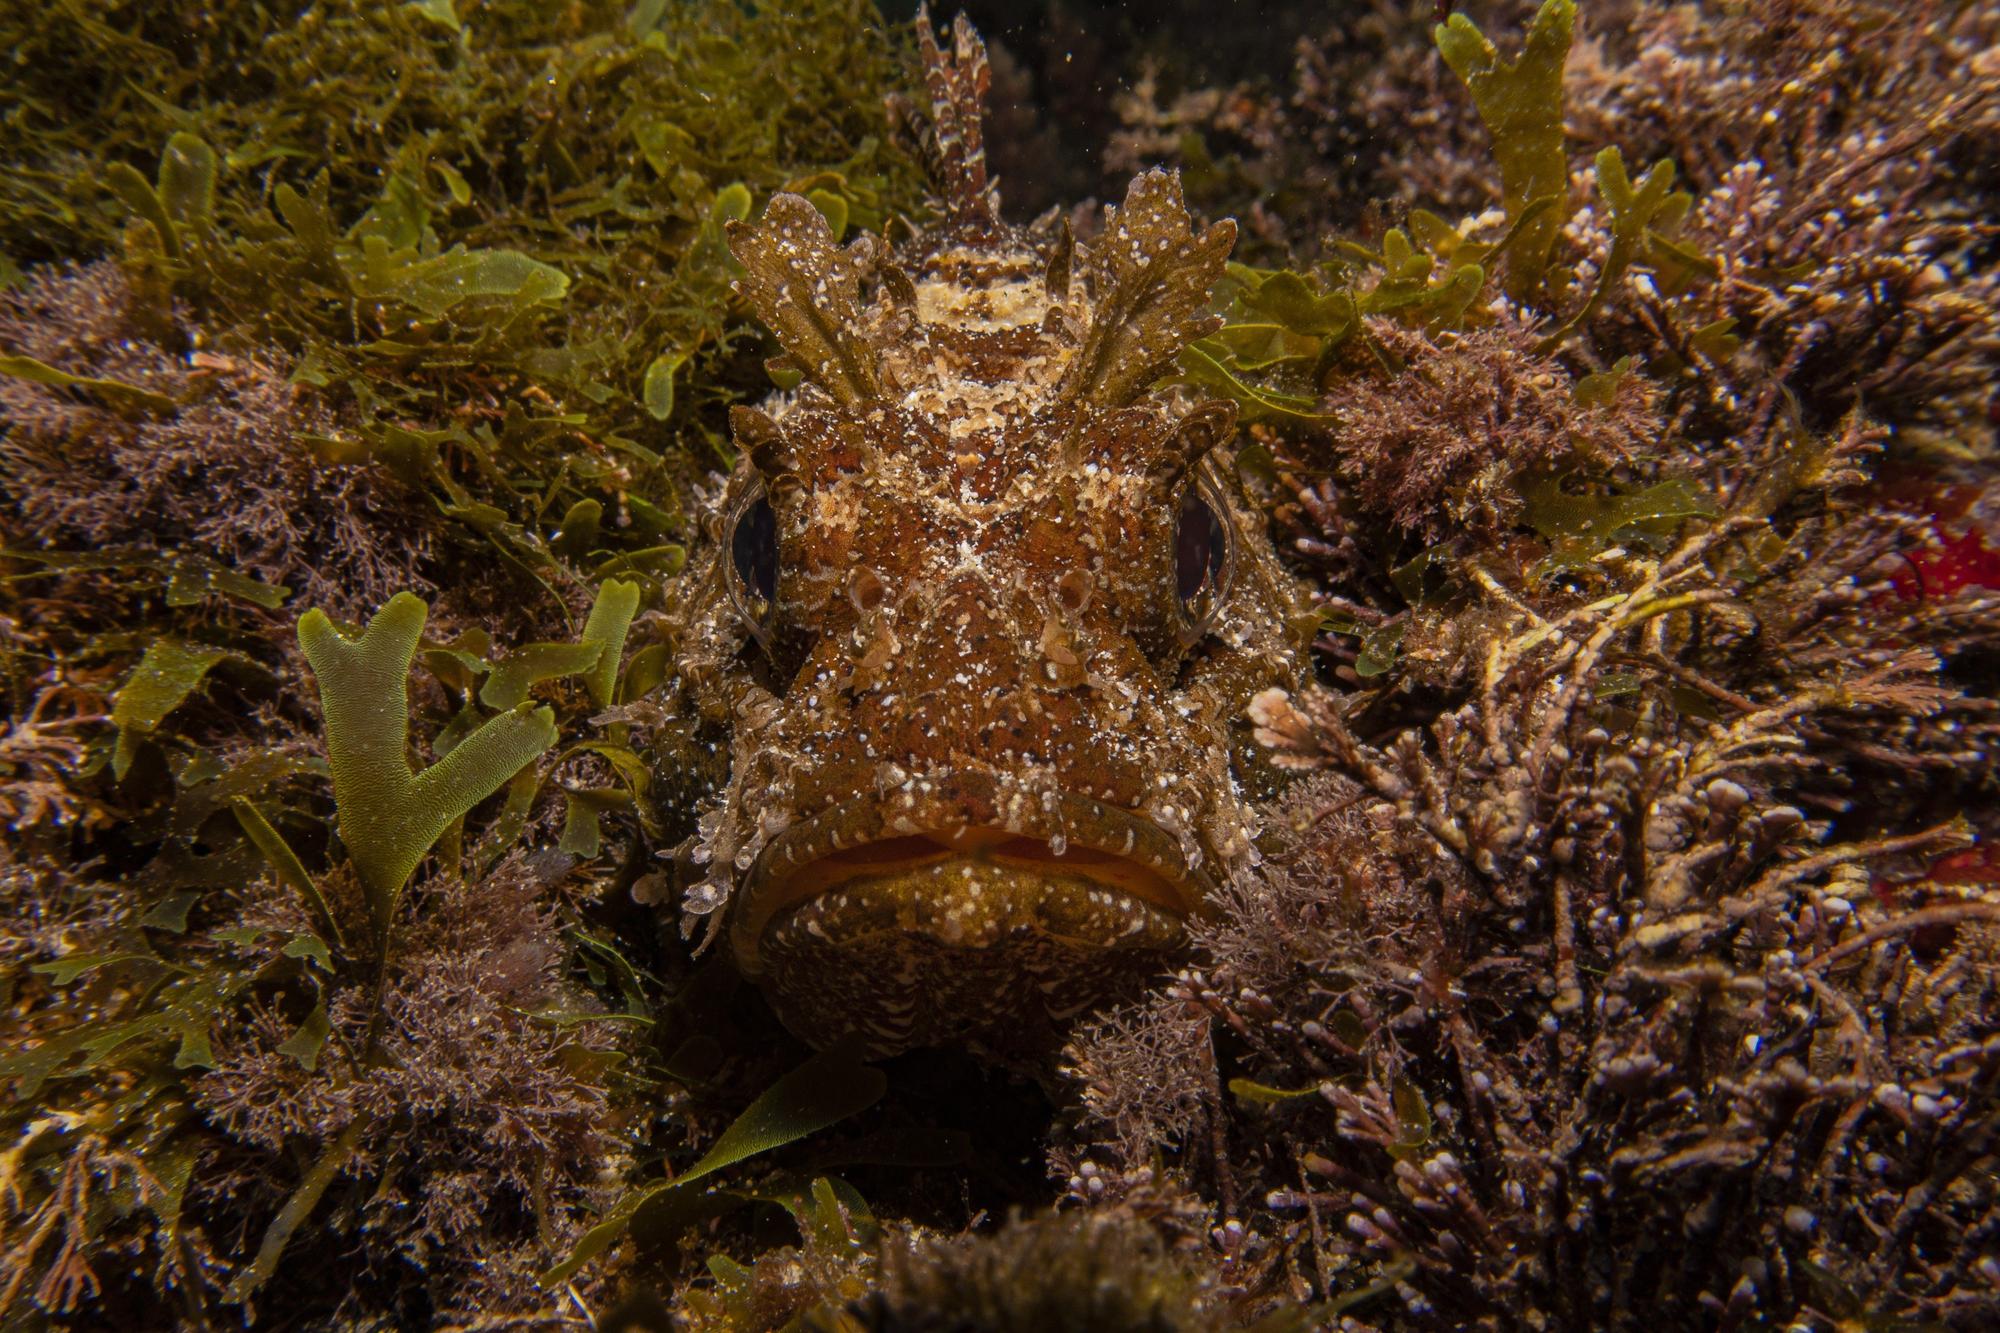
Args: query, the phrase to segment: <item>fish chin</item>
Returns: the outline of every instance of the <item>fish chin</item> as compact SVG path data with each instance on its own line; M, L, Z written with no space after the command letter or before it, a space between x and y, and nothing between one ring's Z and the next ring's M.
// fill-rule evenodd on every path
M789 1027L818 1046L858 1033L875 1054L1037 1029L1056 1031L1064 1021L1161 970L1184 942L1184 915L1176 908L1117 886L1086 868L1060 869L1062 858L983 850L916 860L846 877L779 913L760 937L758 954L774 1006Z
M1044 817L1015 821L1012 827L950 822L933 809L934 826L908 834L902 820L886 828L867 804L850 803L788 830L761 855L733 912L731 942L740 969L763 982L788 1026L818 1044L858 1032L879 1053L974 1038L990 1028L1040 1024L1053 1029L1085 1008L1125 991L1164 966L1183 944L1185 919L1202 910L1207 886L1186 864L1175 840L1139 816L1085 799L1057 797L1032 805ZM856 825L876 828L875 837L855 834Z

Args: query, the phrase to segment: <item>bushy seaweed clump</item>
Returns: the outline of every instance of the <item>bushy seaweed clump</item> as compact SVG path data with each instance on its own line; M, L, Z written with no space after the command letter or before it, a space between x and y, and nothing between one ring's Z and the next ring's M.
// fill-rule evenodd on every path
M573 1298L535 1279L568 1253L634 1153L676 1149L714 1130L638 1053L661 993L626 956L652 947L644 929L611 943L644 837L664 838L653 777L674 772L614 711L659 683L661 651L624 653L627 629L679 564L686 484L716 462L728 403L767 388L759 334L732 301L721 227L779 187L807 193L840 230L920 208L917 172L891 145L882 101L904 70L872 9L835 0L812 5L320 4L295 13L142 4L9 12L10 104L0 138L0 811L6 1043L0 1318L131 1321L163 1300L195 1324L246 1312L409 1325L456 1313L534 1318Z
M1086 1121L1052 1158L1077 1202L1154 1212L1162 1188L1206 1206L1213 1246L1247 1286L1269 1281L1376 1329L1915 1321L1978 1328L2000 1301L1993 1143L2000 1126L2000 877L1991 855L1999 618L1987 412L2000 310L1986 273L1991 182L1954 166L1991 152L1990 7L1857 18L1851 7L1772 3L1720 18L1699 7L1630 6L1640 53L1571 60L1573 12L1548 0L1517 53L1499 51L1463 17L1437 29L1437 45L1493 140L1490 213L1455 225L1419 209L1368 246L1341 241L1316 272L1240 269L1229 325L1183 365L1260 419L1281 525L1324 581L1330 689L1258 697L1251 714L1272 761L1302 777L1269 811L1263 872L1239 881L1188 968L1158 997L1097 1024L1070 1048ZM1580 165L1563 125L1589 127L1594 155Z
M1573 128L1588 150L1617 142L1639 158L1671 157L1700 196L1684 237L1714 261L1718 271L1681 301L1637 283L1597 335L1611 352L1644 345L1665 319L1734 321L1730 332L1750 344L1731 363L1720 405L1743 410L1712 433L1751 427L1773 409L1762 383L1783 383L1817 430L1857 405L1906 444L1960 457L1992 458L1992 360L2000 332L2000 289L1990 207L2000 155L2000 15L1989 5L1902 9L1795 0L1759 0L1714 14L1673 6L1632 5L1629 26L1614 14L1599 18L1569 77ZM1585 208L1571 225L1584 245L1602 246L1602 209Z
M65 553L131 551L137 560L193 553L268 585L290 585L305 602L353 616L407 587L428 590L438 569L438 515L419 493L368 462L324 465L300 441L337 432L337 411L309 387L291 381L295 363L275 346L238 356L175 350L133 329L131 286L114 260L100 260L83 267L37 269L14 290L0 291L0 346L68 377L131 388L173 403L171 411L149 411L111 389L96 400L69 384L0 377L0 408L9 422L0 457L9 485L9 529L43 560L59 564ZM185 306L174 310L171 343L184 347L194 339Z

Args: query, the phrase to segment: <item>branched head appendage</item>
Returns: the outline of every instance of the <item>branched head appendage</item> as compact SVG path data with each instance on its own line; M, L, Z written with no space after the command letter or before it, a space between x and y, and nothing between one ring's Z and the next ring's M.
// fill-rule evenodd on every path
M413 772L407 752L409 727L408 676L428 613L427 603L406 591L390 599L356 640L342 636L323 612L312 610L299 620L298 640L318 680L341 836L366 887L378 930L387 926L394 903L421 858L450 825L555 743L557 730L551 708L524 704L490 719L422 773Z
M940 46L925 4L920 6L915 26L936 133L946 212L952 223L977 229L998 222L998 205L989 183L983 143L982 120L984 103L992 81L986 47L963 12L955 20L950 48Z
M1133 179L1122 206L1106 211L1105 235L1088 253L1083 271L1097 303L1088 331L1058 393L1095 410L1124 405L1154 382L1186 345L1219 329L1223 319L1206 311L1212 289L1222 276L1238 232L1233 220L1225 219L1197 232L1185 205L1178 175L1153 169Z
M1107 209L1104 237L1082 256L1082 275L1089 298L1074 310L1072 323L1085 330L1073 354L1062 339L1060 355L1068 364L1054 398L1090 412L1127 405L1160 376L1184 347L1220 327L1221 318L1207 312L1210 293L1222 274L1236 238L1235 222L1225 219L1197 231L1186 207L1178 175L1154 169L1134 179L1122 205ZM884 399L884 359L895 352L895 336L871 341L855 254L841 249L822 214L801 195L774 194L761 220L729 224L729 247L746 272L735 287L777 337L790 360L841 406L851 408ZM1062 281L1051 295L1061 305L1071 301L1065 249ZM877 302L896 299L890 290L876 294Z
M850 405L882 396L876 351L856 335L861 320L858 278L823 217L811 203L795 193L773 195L762 221L755 226L733 221L728 228L729 247L746 272L735 286L779 339L787 354L841 404Z

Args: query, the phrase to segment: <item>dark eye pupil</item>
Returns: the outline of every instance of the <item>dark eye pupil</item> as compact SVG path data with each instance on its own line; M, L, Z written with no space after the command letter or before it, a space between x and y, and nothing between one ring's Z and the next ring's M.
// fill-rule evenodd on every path
M1219 580L1225 555L1225 536L1220 521L1206 502L1191 487L1182 500L1176 542L1176 575L1178 596L1184 605L1194 602L1206 586Z
M732 561L743 586L767 603L775 600L778 570L778 556L775 516L768 500L760 496L742 511L731 534L730 540Z

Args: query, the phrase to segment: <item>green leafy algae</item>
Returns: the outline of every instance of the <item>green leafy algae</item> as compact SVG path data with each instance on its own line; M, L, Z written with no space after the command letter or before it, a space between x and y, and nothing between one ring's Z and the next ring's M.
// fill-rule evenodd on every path
M1433 30L1436 44L1447 64L1466 85L1491 136L1507 214L1525 230L1507 259L1505 285L1509 294L1525 304L1541 304L1550 257L1567 214L1568 176L1563 140L1563 74L1575 25L1575 0L1544 0L1531 26L1521 54L1508 60L1467 16L1456 13ZM1527 211L1543 199L1555 200L1555 207L1530 220Z
M692 469L727 451L726 406L762 383L722 229L779 189L805 194L836 236L922 210L920 172L893 145L882 96L905 79L880 21L864 0L814 0L804 5L535 3L373 5L337 0L283 18L255 8L225 8L190 26L172 7L139 1L108 22L91 7L63 2L0 25L17 57L20 103L0 127L0 253L12 264L121 252L137 293L134 322L166 330L177 301L200 321L211 346L231 350L275 343L296 359L295 382L342 410L338 429L313 443L326 462L378 461L429 492L469 541L549 580L589 554L550 549L551 521L587 499L623 519L645 504L676 529ZM616 521L598 530L614 553L661 546L657 525ZM167 410L141 386L72 385L123 410ZM147 92L131 89L125 70L147 69Z
M199 686L213 666L230 656L229 649L163 637L150 646L114 702L112 721L119 732L112 762L115 777L124 779L135 757L139 741L150 733Z
M814 1178L807 1184L745 1197L784 1208L798 1229L804 1253L810 1257L807 1267L814 1300L798 1326L809 1328L833 1327L837 1310L866 1296L875 1270L874 1250L883 1231L860 1194L845 1181L823 1176ZM778 1283L788 1285L800 1268L798 1252L788 1248L762 1254L746 1266L717 1253L706 1264L713 1286L706 1290L692 1289L686 1294L690 1308L703 1319L723 1328L755 1327L768 1295L765 1288L775 1269Z
M1597 312L1645 246L1655 223L1682 217L1692 202L1691 194L1673 191L1674 165L1670 160L1657 163L1635 184L1629 179L1621 152L1615 147L1607 147L1595 156L1595 179L1611 213L1612 242L1591 294L1563 325L1543 339L1539 351L1553 351Z
M1550 201L1536 201L1498 242L1474 241L1430 212L1415 209L1406 228L1389 228L1378 248L1341 240L1334 255L1309 273L1229 263L1215 295L1224 321L1213 333L1189 345L1180 356L1180 370L1188 380L1238 403L1243 420L1318 425L1332 419L1319 409L1319 393L1336 372L1341 351L1358 339L1385 368L1391 360L1367 334L1364 317L1388 317L1435 334L1460 328L1473 318L1473 306L1486 287L1491 266L1518 244L1528 225L1548 212Z
M74 389L101 399L120 410L160 413L172 411L174 401L167 396L135 386L103 378L77 376L48 365L31 357L19 355L0 355L0 374L53 386Z
M521 705L528 698L531 687L543 682L585 672L593 668L602 655L602 646L588 642L576 643L547 642L524 645L510 653L492 669L480 691L479 700L485 707L505 711Z
M155 526L162 549L79 548L73 533L10 533L0 583L38 610L32 636L0 642L17 724L43 677L63 680L48 753L68 768L53 815L28 816L36 858L68 835L114 850L119 905L112 924L70 955L39 953L0 986L27 1009L26 1040L0 1058L21 1123L88 1126L40 1144L22 1176L31 1208L49 1181L93 1181L75 1253L151 1240L172 1255L180 1194L217 1121L192 1070L236 1079L249 1055L273 1081L253 1102L281 1119L399 1073L389 1006L425 996L438 931L469 957L550 868L597 857L551 905L547 954L510 982L511 954L467 978L525 1047L558 1025L531 1086L483 1087L461 1110L518 1092L525 1107L573 1072L588 1096L624 1076L621 1050L591 1030L649 1023L660 983L621 959L614 977L576 937L645 834L670 839L647 792L657 767L618 722L594 728L589 715L660 687L670 668L659 643L619 670L635 614L684 563L689 483L729 454L726 408L768 388L769 340L739 296L725 232L781 190L802 196L836 241L923 212L923 184L883 105L910 81L898 51L866 0L771 3L324 3L287 13L230 5L196 17L156 0L55 4L0 16L15 75L0 130L0 283L19 282L23 267L114 260L118 356L73 360L7 343L0 383L91 423L82 451L207 413L263 430L255 389L293 409L279 435L310 484L343 485L354 467L409 509L370 517L408 544L409 562L355 597L366 606L421 578L467 620L498 604L561 624L582 589L597 593L577 641L494 652L492 635L461 622L426 644L424 601L396 596L357 634L315 610L296 623L320 692L326 763L293 734L313 716L310 694L284 665L290 592L224 540L198 546ZM357 1182L406 1170L379 1155L387 1123L368 1112L287 1130L285 1152L264 1159L281 1194L237 1210L245 1238L210 1275L251 1318L293 1274L281 1260L347 1220L339 1202ZM447 700L443 718L418 722L409 673L419 651ZM546 1223L575 1216L579 1196L540 1192L561 1173L539 1164L532 1209ZM512 854L560 794L560 849ZM589 1172L605 1160L593 1119L570 1111ZM44 789L9 751L0 799ZM175 375L172 392L127 369L155 351ZM754 1118L710 1155L763 1150ZM239 718L196 697L226 672ZM268 498L281 514L315 503L309 485ZM69 1140L102 1143L114 1166L86 1166ZM607 1015L569 974L578 970L618 1008ZM21 1304L62 1310L29 1279ZM426 767L411 731L436 732ZM135 1159L161 1184L130 1184Z
M224 1004L251 979L243 973L215 970L178 977L158 991L149 1010L133 1017L107 1023L79 1025L48 1037L37 1046L0 1057L0 1078L16 1079L15 1096L31 1102L50 1078L83 1076L97 1070L115 1054L126 1055L135 1045L160 1040L173 1042L174 1054L169 1066L174 1070L208 1067L215 1063L210 1030Z
M639 584L611 578L602 584L578 643L533 643L517 649L492 668L479 694L481 704L502 711L520 706L535 683L581 674L594 704L602 709L611 703L626 634L642 596Z
M9 580L73 572L116 572L136 589L162 588L165 605L176 609L197 606L211 597L237 600L269 610L282 605L292 589L262 582L194 552L167 553L140 549L89 551L51 551L9 547L0 549L0 556L33 564L40 567L31 574L9 575Z
M489 719L423 772L412 772L408 757L408 677L428 610L422 599L402 592L381 609L357 639L343 637L321 611L310 611L298 624L299 642L317 677L325 723L325 739L343 840L367 887L377 931L387 930L396 898L418 862L449 826L554 744L558 730L549 707L523 705Z
M322 1196L351 1158L364 1133L370 1126L370 1117L357 1117L329 1144L268 1227L252 1262L237 1272L222 1297L227 1303L244 1303L273 1275L294 1233L309 1218Z
M695 1187L714 1173L807 1136L863 1110L881 1098L889 1083L882 1071L858 1062L852 1052L837 1048L812 1057L768 1088L725 1129L700 1159L672 1179L649 1185L624 1196L606 1213L605 1218L578 1240L568 1257L541 1274L544 1287L564 1282L585 1263L621 1238L642 1208L659 1209L699 1192Z
M628 631L641 600L641 589L637 583L608 579L600 588L582 633L582 643L599 648L599 656L586 673L586 684L593 703L600 709L609 707L614 698L619 668Z
M1525 504L1523 520L1551 543L1551 550L1536 571L1542 574L1586 568L1603 551L1620 540L1660 542L1670 537L1684 518L1715 518L1719 512L1712 499L1687 478L1670 478L1636 490L1601 494L1574 494L1564 488L1563 478L1550 476L1528 480L1521 488Z

